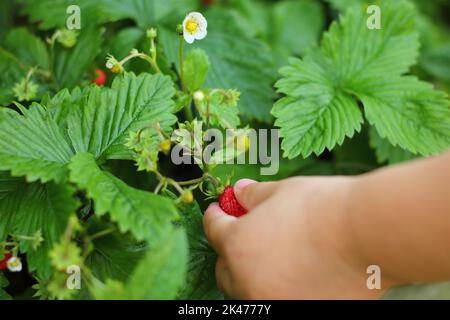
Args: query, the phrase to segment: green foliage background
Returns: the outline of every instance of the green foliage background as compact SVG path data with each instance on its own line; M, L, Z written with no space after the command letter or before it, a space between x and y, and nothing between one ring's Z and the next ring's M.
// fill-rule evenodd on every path
M186 119L175 103L180 65L178 57L179 41L175 28L189 11L201 11L208 19L208 37L186 48L186 76L189 80L189 93L201 88L237 89L241 94L237 110L216 104L213 110L234 127L248 125L254 128L281 128L283 158L277 176L259 176L259 166L252 165L218 165L212 173L224 180L230 171L234 172L233 181L242 177L264 180L300 175L360 174L382 166L442 152L450 147L450 62L449 1L283 0L279 1L235 0L222 1L178 0L9 0L0 2L0 180L0 243L17 235L30 236L40 232L44 241L36 248L24 239L19 241L20 255L27 265L18 282L8 271L0 272L0 298L145 299L222 299L214 280L215 255L202 234L202 209L208 204L200 194L192 205L178 205L170 192L162 195L152 193L157 181L153 174L137 172L131 151L125 146L127 136L151 123L159 123L162 131L167 132ZM104 68L107 53L122 59L133 48L148 50L146 30L151 27L157 28L158 61L165 76L156 74L142 61L134 60L126 65L127 73L116 76L108 71L106 87L92 85L96 68ZM75 45L69 49L57 42L52 49L46 40L66 25L66 8L72 4L80 5L82 27ZM385 298L450 298L449 284L419 285L392 290ZM62 288L66 274L59 266L79 261L88 274L81 290L69 291ZM32 66L40 69L31 78L39 86L34 99L19 102L13 88L24 79ZM159 162L168 175L181 179L194 178L200 173L195 167L176 168L164 156ZM368 2L381 5L383 30L369 30L366 26ZM50 255L62 250L68 258L56 265ZM66 234L70 227L77 231L75 239L67 239ZM105 230L114 230L98 237ZM218 120L216 126L226 126Z

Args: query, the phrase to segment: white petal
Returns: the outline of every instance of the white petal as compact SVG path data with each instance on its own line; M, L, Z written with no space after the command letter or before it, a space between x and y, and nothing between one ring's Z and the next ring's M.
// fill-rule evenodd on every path
M194 36L196 40L200 40L205 38L207 34L207 31L205 27L204 29L200 29Z
M195 19L198 23L202 23L207 20L205 18L201 13L197 12L192 12L190 13L189 13L187 17Z
M15 257L11 257L7 262L7 268L12 272L20 272L22 269L22 264L19 258Z
M194 42L195 38L195 36L190 34L191 33L185 32L184 31L183 36L184 38L187 43L192 44Z

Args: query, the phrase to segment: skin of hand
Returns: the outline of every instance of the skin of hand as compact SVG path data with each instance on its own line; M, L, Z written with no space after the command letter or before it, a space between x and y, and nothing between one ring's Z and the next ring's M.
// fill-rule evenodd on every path
M235 195L240 203L249 210L248 214L240 218L229 216L221 210L217 204L211 204L205 214L204 221L205 231L208 239L219 255L216 267L216 276L219 289L234 298L243 299L321 299L356 298L365 299L378 297L384 292L379 290L372 291L367 289L366 282L367 278L366 265L352 254L353 245L347 235L346 227L345 204L352 178L339 177L333 178L305 178L292 178L277 182L255 182L251 180L239 180L234 187Z
M414 161L409 164L392 167L356 177L297 177L275 182L257 182L246 179L238 181L233 188L238 201L250 212L239 218L226 215L215 202L210 205L204 215L204 227L207 238L218 254L216 276L219 289L231 297L238 299L371 299L380 298L391 286L418 281L450 279L450 259L442 259L442 255L450 243L450 203L448 199L450 186L450 154L435 159ZM367 289L367 267L372 264L381 265L381 289ZM423 258L435 262L434 267L424 268ZM443 214L436 214L433 221L429 213L434 210ZM442 191L438 192L431 188L437 183ZM436 246L430 237L440 242L443 246ZM407 195L399 196L399 190L406 190ZM415 233L423 227L430 227L419 234ZM423 197L419 204L410 201ZM413 256L408 251L415 248ZM429 188L430 192L423 196Z

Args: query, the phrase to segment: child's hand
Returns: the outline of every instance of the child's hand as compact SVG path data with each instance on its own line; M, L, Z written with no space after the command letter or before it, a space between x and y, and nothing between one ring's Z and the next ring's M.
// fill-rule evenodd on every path
M204 216L204 227L208 239L219 255L216 268L217 284L222 291L234 298L243 299L309 299L320 298L341 299L350 298L363 299L380 297L388 287L389 282L382 279L382 290L368 290L366 284L368 276L366 270L369 264L358 253L358 244L352 240L352 227L347 218L346 209L349 199L349 191L353 186L354 178L305 177L288 179L278 182L266 182L260 183L249 180L239 180L234 188L237 199L249 211L247 215L237 218L230 216L223 212L217 204L211 204Z

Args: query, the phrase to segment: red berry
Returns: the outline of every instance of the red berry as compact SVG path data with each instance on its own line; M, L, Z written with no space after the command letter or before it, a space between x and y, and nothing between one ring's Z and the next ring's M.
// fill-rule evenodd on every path
M105 85L106 81L106 74L103 70L99 69L97 69L95 70L97 77L93 82L99 86L101 86Z
M203 0L203 4L206 6L210 6L214 4L214 0Z
M237 200L234 193L233 187L229 186L227 186L222 193L219 198L219 205L222 209L224 211L228 214L237 217L239 217L247 213L247 211Z
M4 257L1 261L0 259L0 270L3 270L7 268L7 261L12 257L11 253L6 253L5 252Z

